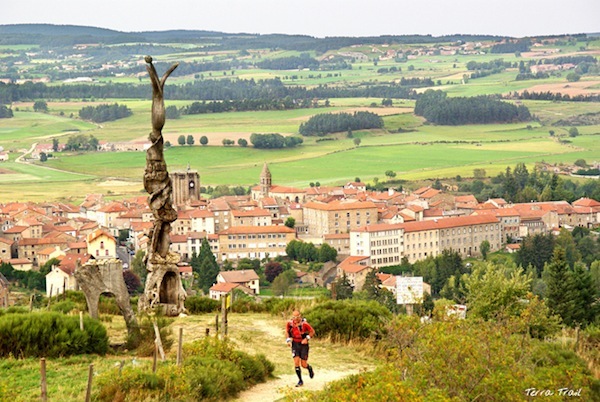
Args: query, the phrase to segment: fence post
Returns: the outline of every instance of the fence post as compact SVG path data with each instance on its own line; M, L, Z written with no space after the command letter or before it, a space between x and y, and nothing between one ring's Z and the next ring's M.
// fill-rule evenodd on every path
M32 312L33 306L34 296L33 293L30 297L29 310L29 312Z
M156 373L157 365L158 346L158 343L155 338L155 345L153 357L153 373Z
M208 328L205 328L205 336L207 337L209 336L210 328L206 327Z
M45 358L41 358L40 362L41 366L40 368L41 372L41 398L42 402L46 402L47 400L47 388L46 367L46 360Z
M227 296L223 297L221 297L222 303L222 317L223 335L227 337Z
M79 312L80 320L80 330L83 331L84 331L84 325L83 316L83 312L81 311Z
M182 351L183 331L183 327L180 327L179 330L179 341L177 355L177 366L181 366L182 362Z
M53 292L53 284L51 284L50 291L48 299L47 309L49 309L51 303L51 299Z
M217 313L215 319L216 332L216 336L218 336L219 330L219 316Z
M88 381L87 386L85 402L90 402L91 400L92 383L93 377L93 364L90 364L89 366Z
M155 333L156 344L161 356L161 361L165 362L165 355L162 343L158 326L156 322L154 320L153 325Z

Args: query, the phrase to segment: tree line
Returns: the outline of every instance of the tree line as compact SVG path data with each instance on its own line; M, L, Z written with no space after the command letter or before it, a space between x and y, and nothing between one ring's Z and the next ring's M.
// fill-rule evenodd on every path
M548 91L546 92L538 92L525 90L520 93L515 92L508 96L511 98L517 99L532 100L565 101L582 102L600 102L600 95L576 95L572 96L568 94L557 93Z
M491 53L507 53L526 52L530 50L531 46L531 41L528 37L523 39L520 39L515 41L511 41L502 43L498 43L494 44L490 50Z
M320 114L313 116L306 122L301 124L299 128L300 135L308 136L323 136L329 133L352 131L364 129L372 129L383 128L384 124L382 117L374 113L365 111L359 111L352 114L346 113L330 113Z
M414 111L416 115L422 116L432 123L443 125L483 124L498 123L505 123L521 121L530 121L531 115L527 107L523 105L518 106L486 96L448 98L446 93L442 91L427 90L416 102Z
M369 83L365 83L350 87L342 88L334 86L322 85L312 88L308 88L297 86L285 86L279 78L265 80L243 79L197 80L181 85L170 85L165 88L165 96L170 99L185 100L234 100L253 99L276 100L283 102L288 97L296 102L315 99L358 97L367 97L416 99L418 95L411 86L409 81L405 86L395 83L385 85ZM74 84L70 85L50 86L41 83L7 84L0 82L0 104L10 104L17 101L33 101L43 99L145 99L151 98L151 90L148 85L142 85L115 83L109 83L101 85ZM421 86L425 83L419 80L415 86Z
M194 102L190 105L184 106L179 109L179 113L183 115L190 115L212 113L217 113L235 111L249 111L272 110L286 110L300 108L307 108L314 105L308 98L297 100L287 97L275 99L255 98L249 98L232 100L214 101L208 101Z
M600 201L600 183L596 180L588 180L583 182L567 180L555 173L535 168L531 173L523 163L519 163L512 169L508 166L505 171L493 177L488 181L483 181L483 176L470 182L459 180L459 191L472 193L478 200L482 201L492 198L503 198L510 202L520 203L533 201L557 201L564 200L572 202L582 197L589 197Z
M95 106L89 106L82 108L79 112L79 116L81 119L88 120L98 123L112 121L131 116L133 112L127 106L116 103L111 105L106 104Z
M303 143L303 139L299 137L293 136L289 136L285 137L279 133L263 134L253 133L250 137L250 141L255 148L264 149L269 149L292 148Z

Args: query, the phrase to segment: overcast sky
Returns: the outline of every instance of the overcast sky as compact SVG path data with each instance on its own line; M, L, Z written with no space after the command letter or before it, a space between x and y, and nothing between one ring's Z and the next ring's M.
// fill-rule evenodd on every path
M0 24L34 23L67 24L99 27L129 32L155 30L184 29L220 31L230 33L271 33L304 34L320 37L331 36L365 36L415 34L430 34L436 36L448 34L488 34L520 37L540 35L600 32L600 0L392 0L176 0L172 1L144 0L5 0L0 8Z

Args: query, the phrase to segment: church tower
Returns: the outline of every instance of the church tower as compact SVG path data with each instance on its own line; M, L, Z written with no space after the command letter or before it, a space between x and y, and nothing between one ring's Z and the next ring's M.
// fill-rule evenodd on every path
M172 203L176 206L180 206L188 204L192 201L196 201L200 199L200 178L198 172L195 170L190 169L189 164L186 171L174 171L170 173L173 186L172 197Z
M265 161L260 177L260 188L261 194L263 198L269 196L269 191L272 185L272 178L266 162Z

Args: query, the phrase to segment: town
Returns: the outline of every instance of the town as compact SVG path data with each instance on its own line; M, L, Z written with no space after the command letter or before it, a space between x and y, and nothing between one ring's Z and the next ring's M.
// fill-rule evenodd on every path
M203 239L207 240L216 261L234 268L241 259L266 259L286 256L286 249L293 240L319 245L326 244L337 251L337 257L318 272L297 272L298 281L316 286L327 287L338 277L346 275L354 290L361 291L369 271L398 264L405 260L411 263L440 255L445 249L456 252L463 258L480 257L485 253L503 250L511 254L517 251L523 238L537 234L559 233L562 228L596 228L600 221L600 201L582 197L571 204L565 201L509 203L502 199L491 199L480 203L473 195L456 195L427 186L410 192L388 191L367 191L365 183L351 182L339 187L311 187L303 189L275 185L266 162L257 186L251 187L251 194L204 199L200 195L200 177L197 171L189 170L172 172L173 200L178 212L171 236L171 250L181 256L180 275L190 278L192 271L190 260L199 253ZM77 265L92 259L120 259L127 270L136 252L147 250L153 218L145 197L119 201L107 200L101 195L89 194L79 206L57 203L8 203L1 206L0 260L21 271L37 270L51 260L58 262L46 276L46 295L50 296L79 288L73 274ZM218 299L236 287L254 295L260 295L259 277L254 271L236 275L223 274L216 276L209 297ZM396 289L395 276L381 274L382 286L395 293Z

